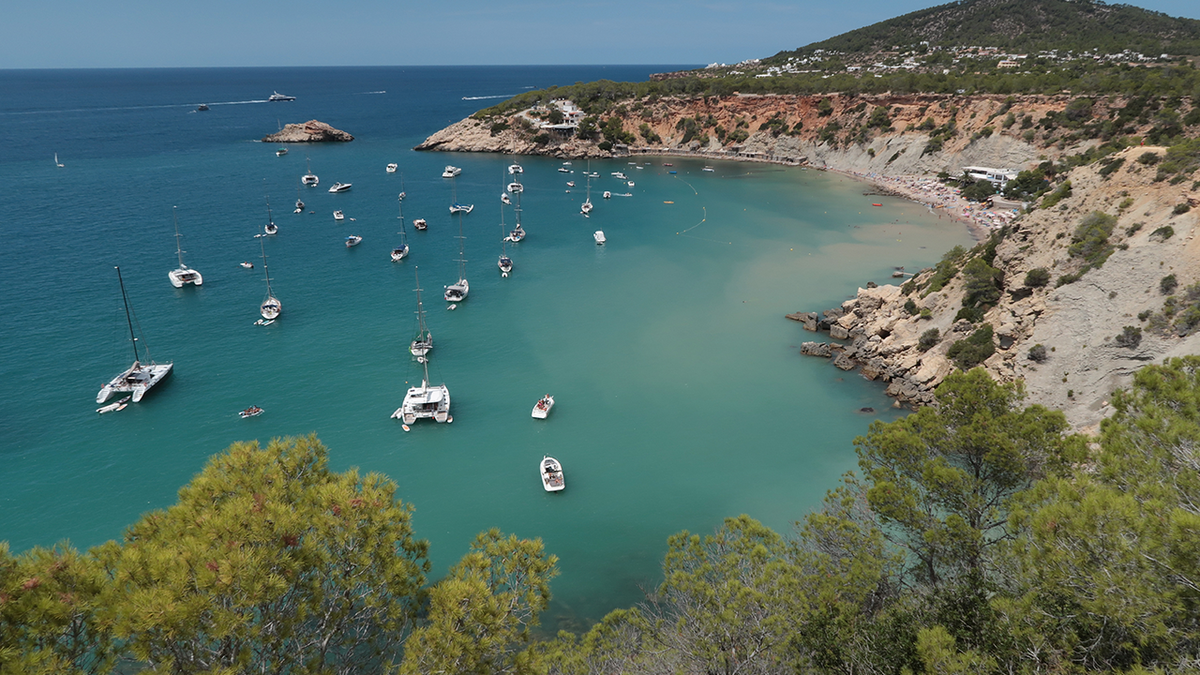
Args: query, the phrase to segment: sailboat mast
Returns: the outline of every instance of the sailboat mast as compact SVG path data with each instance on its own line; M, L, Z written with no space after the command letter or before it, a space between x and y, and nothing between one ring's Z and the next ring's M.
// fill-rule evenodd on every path
M265 197L268 210L268 228L273 225L273 221L271 209L269 202L269 194Z
M184 268L185 266L182 259L181 240L181 236L178 230L177 215L177 207L173 206L173 214L175 233L177 241L177 252L180 268Z
M123 300L124 307L131 338L131 343L134 353L134 362L140 361L137 348L137 340L133 329L130 309L125 288L123 284L123 280L119 266L115 266L117 272Z
M265 279L267 287L267 293L268 297L272 297L270 282L269 272L267 264L267 260L265 254L265 245L263 242L263 238L260 237L260 248L262 252L262 256Z

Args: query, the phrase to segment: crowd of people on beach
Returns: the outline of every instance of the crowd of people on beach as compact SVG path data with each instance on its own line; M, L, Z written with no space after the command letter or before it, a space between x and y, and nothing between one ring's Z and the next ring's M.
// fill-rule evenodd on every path
M910 176L893 176L872 172L867 173L848 171L841 172L872 183L883 189L926 206L940 217L948 217L955 221L964 223L980 238L1010 223L1019 213L1016 208L990 208L988 203L973 203L961 197L959 188L944 184L934 178Z

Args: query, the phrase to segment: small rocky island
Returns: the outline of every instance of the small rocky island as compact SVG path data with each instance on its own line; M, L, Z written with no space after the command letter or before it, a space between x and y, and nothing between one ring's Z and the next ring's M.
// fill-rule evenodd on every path
M268 135L262 138L263 143L302 143L325 142L348 142L355 139L351 134L334 128L327 124L316 120L312 120L302 123L290 123L277 133Z

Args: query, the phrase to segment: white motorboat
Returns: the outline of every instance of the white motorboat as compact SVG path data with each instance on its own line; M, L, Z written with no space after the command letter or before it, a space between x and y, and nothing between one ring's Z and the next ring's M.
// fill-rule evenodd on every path
M406 232L404 225L404 220L402 212L402 204L403 198L401 197L398 201L399 218L401 226L400 235L401 233L401 241L400 245L394 248L391 253L391 258L393 262L398 262L408 255L409 251L409 247L407 243Z
M589 198L588 200L581 204L581 213L585 215L590 214L594 207Z
M352 185L351 183L345 183L335 182L335 184L329 188L328 192L333 193L338 193L348 191L351 189Z
M243 419L254 417L261 415L265 410L255 405L253 405L239 412L238 416Z
M128 299L119 267L116 267L134 355L133 364L102 387L97 395L96 402L101 405L115 393L130 393L133 402L139 402L150 389L172 372L174 363L158 364L151 359L148 348L145 349L147 363L142 362L138 347L140 341L144 346L146 341L137 339L134 332L132 318Z
M566 184L568 188L574 188L576 185L575 181L568 181Z
M292 96L281 94L276 91L268 98L268 102L275 102L292 101L296 100L294 96Z
M420 295L419 274L419 268L414 266L414 272L417 283L416 291L418 308L416 312L418 316L418 326L416 334L410 344L410 353L418 357L423 357L433 349L433 343L432 336L425 322L423 308Z
M502 192L500 199L501 199L502 203L511 205L512 202L507 192Z
M594 240L597 245L602 245L606 243L606 239L604 234L602 230L598 230L594 232Z
M246 261L244 261L240 263L241 264L239 265L246 269L253 269L254 267L253 263Z
M269 202L269 196L265 198L268 210L268 222L264 227L264 233L268 235L274 235L278 233L278 228L276 224L274 224Z
M558 167L558 171L564 173L570 173L571 170L564 166L559 168Z
M333 218L338 221L344 220L344 213L340 210L335 210L333 213Z
M551 456L545 456L539 463L539 472L545 491L550 492L555 492L562 491L565 487L565 481L563 471L560 462Z
M413 225L414 223L414 229L423 231L427 229L428 225L426 219L415 219Z
M618 171L617 172L613 172L610 174L614 177L618 178L620 180L627 180L627 176L622 172Z
M188 268L184 263L182 258L181 237L178 228L176 210L173 206L173 214L175 229L175 236L177 240L177 252L179 264L178 268L168 272L168 276L171 284L176 288L181 288L188 283L197 286L201 286L203 282L202 275L196 270Z
M602 195L603 199L610 199L612 195L611 191L604 191Z
M554 405L554 398L549 393L540 398L533 408L532 413L532 417L536 419L546 419Z
M461 204L456 202L449 207L451 214L469 213L474 209L474 204L468 205Z
M396 173L398 169L398 164L394 163L390 163L386 165L386 173Z
M348 248L358 245L364 239L360 236L351 234L345 238L345 246Z
M265 245L260 237L260 245L264 270L264 276L266 284L266 295L263 302L260 305L260 313L264 320L272 321L276 319L280 316L282 307L280 301L274 296L270 283L269 271L267 265L267 260L265 254Z
M447 165L444 170L442 177L445 178L453 178L461 174L462 169L451 165Z
M288 154L289 150L285 147L278 149L276 152L277 157L281 157Z
M716 170L712 167L710 166L706 166L702 168L702 171L707 172L713 172Z
M311 163L310 159L306 158L307 167L308 165L307 173L301 177L301 183L307 186L314 187L319 184L319 179L311 170Z
M634 181L628 181L627 184L630 187L634 187L635 185Z
M458 237L460 241L459 272L459 277L457 282L445 287L444 298L447 302L456 303L465 300L469 291L469 284L465 276L465 265L464 250L463 246L465 238L462 233L462 219L459 215L460 233Z

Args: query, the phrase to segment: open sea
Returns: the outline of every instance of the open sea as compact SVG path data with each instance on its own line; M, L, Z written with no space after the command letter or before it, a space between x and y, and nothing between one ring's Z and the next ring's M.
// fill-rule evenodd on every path
M508 155L417 153L410 148L451 122L525 90L599 79L636 80L681 66L287 68L0 71L0 230L0 378L0 538L17 551L66 539L81 549L117 537L146 510L167 507L209 456L237 441L316 432L330 450L332 468L382 472L398 483L401 499L414 505L417 535L430 540L435 579L464 553L475 534L492 527L543 541L561 562L544 628L581 630L658 583L667 537L679 531L710 532L726 517L745 513L784 533L856 464L852 441L873 420L895 418L882 386L799 354L800 343L818 338L782 315L838 305L869 280L888 284L895 265L917 270L970 237L963 227L906 201L863 195L868 186L834 174L762 164L713 163L684 159L592 161L594 213L582 217L586 162L575 161L568 175L553 158L522 158L524 242L507 247L516 267L509 279L499 276L501 200ZM97 416L95 393L132 359L115 265L120 265L133 309L153 359L176 364L170 378L123 411ZM407 434L390 415L422 373L406 350L416 325L415 268L435 342L430 377L451 390L453 424L418 421ZM353 143L292 146L285 157L257 140L288 123L318 119L355 135ZM259 247L269 199L279 234L265 240L273 287L285 313L271 326L254 325L265 289ZM458 223L447 210L455 198L476 208L462 219L469 298L448 312L441 289L457 279ZM174 289L166 273L177 266L172 208L176 208L187 264L203 273L204 286ZM407 231L411 256L394 264L388 253L400 241L397 194L404 189L404 219L427 218L427 232ZM568 488L561 494L544 493L536 469L545 453L562 460ZM531 407L546 392L558 401L548 420L531 420ZM321 186L299 188L308 161ZM236 413L254 403L266 413L244 421ZM440 178L445 164L463 167L457 180ZM327 193L335 180L354 184L348 193ZM275 90L296 97L294 102L265 102ZM349 233L364 237L355 249L342 244ZM292 214L298 190L308 208ZM632 196L601 199L604 189ZM633 188L609 175L626 172Z

